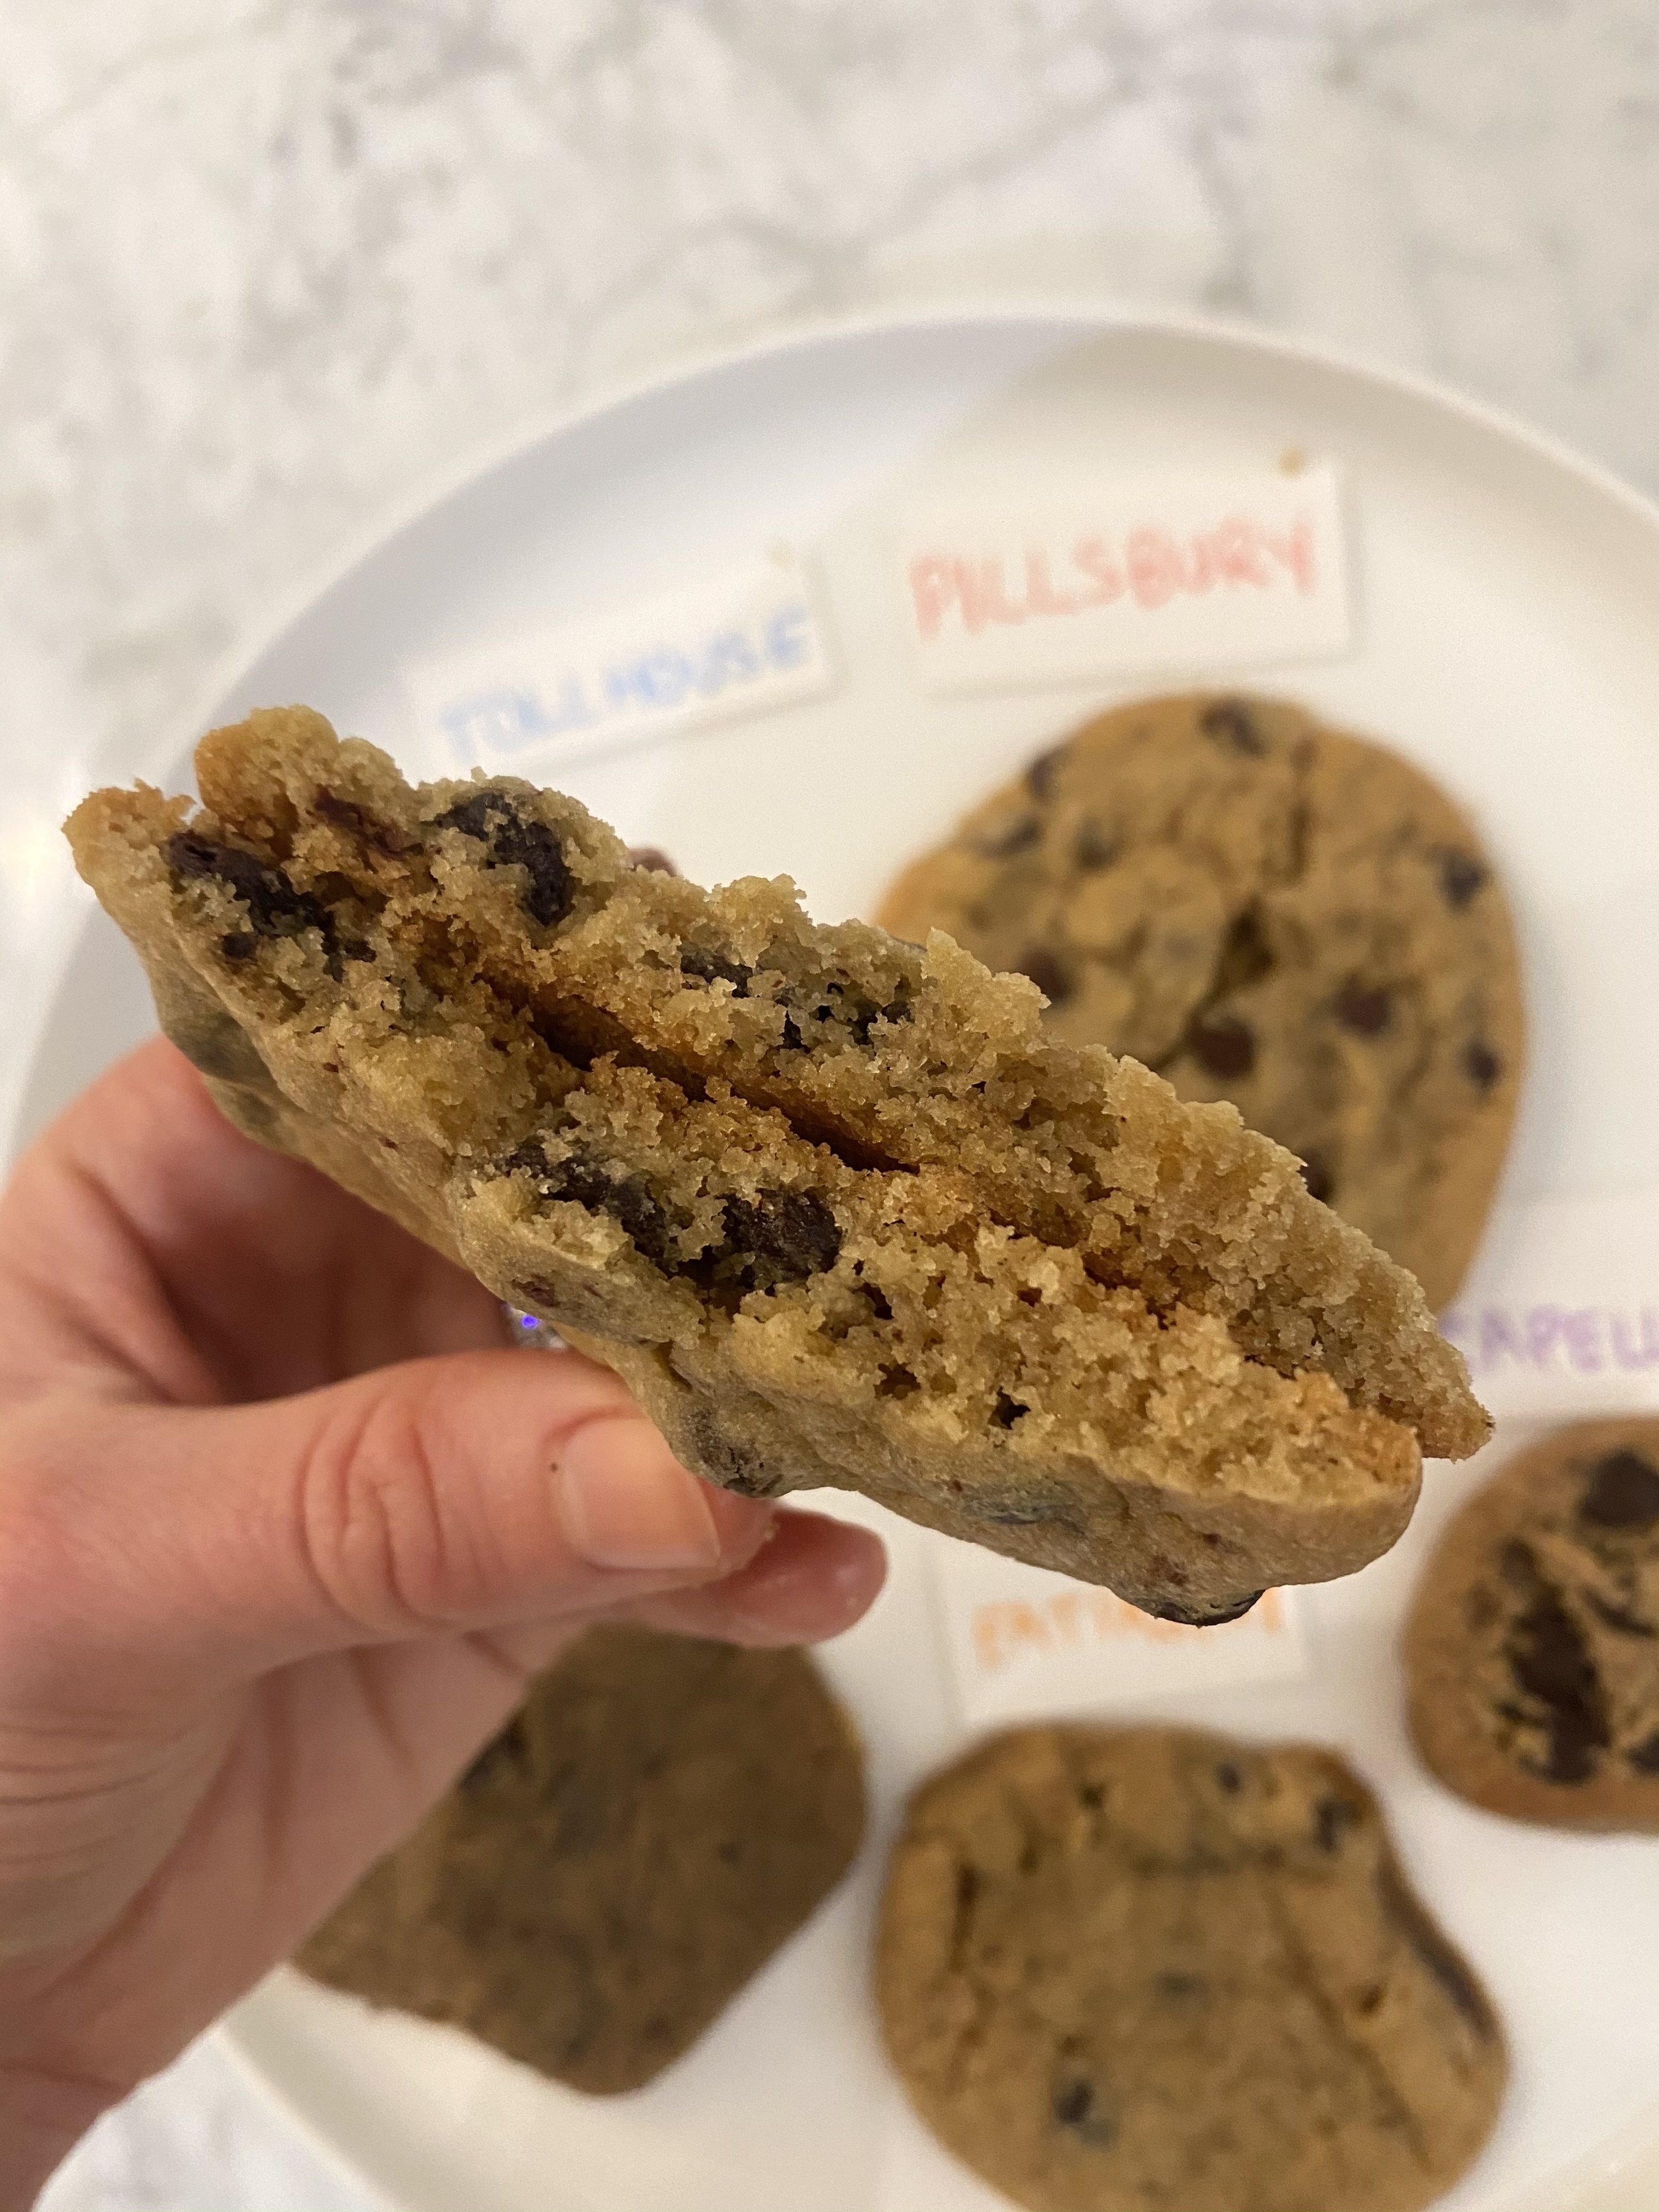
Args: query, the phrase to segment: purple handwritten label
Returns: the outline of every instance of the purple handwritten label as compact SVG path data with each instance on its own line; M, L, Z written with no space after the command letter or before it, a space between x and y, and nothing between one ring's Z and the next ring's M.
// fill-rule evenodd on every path
M1566 1371L1586 1376L1659 1370L1659 1304L1638 1308L1485 1304L1450 1309L1441 1318L1442 1333L1463 1352L1474 1380L1504 1372L1537 1374Z

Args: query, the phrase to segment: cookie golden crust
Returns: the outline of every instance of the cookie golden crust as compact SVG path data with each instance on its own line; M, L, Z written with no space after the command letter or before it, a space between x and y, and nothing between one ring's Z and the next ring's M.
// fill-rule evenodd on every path
M1459 1355L1437 1335L1415 1282L1307 1195L1291 1160L1221 1106L1187 1107L1143 1067L1047 1039L1032 984L989 974L943 936L918 949L863 924L811 925L788 882L746 878L713 892L631 862L615 835L570 799L503 780L408 787L386 757L295 708L210 734L197 754L202 810L146 788L94 793L67 825L79 866L145 960L162 1024L242 1129L315 1164L618 1370L691 1467L753 1495L825 1484L858 1488L920 1521L1097 1583L1178 1619L1231 1616L1267 1584L1345 1574L1387 1548L1409 1517L1423 1450L1462 1456L1488 1431Z
M1254 1747L1197 1730L1040 1726L992 1740L932 1780L915 1797L891 1861L877 1937L876 1990L887 2050L920 2116L954 2154L1030 2212L1419 2212L1474 2160L1494 2124L1508 2075L1503 2034L1486 1993L1407 1884L1373 1797L1340 1759L1309 1747Z
M1427 776L1385 749L1329 728L1289 704L1238 696L1190 695L1139 702L1099 715L973 811L940 848L914 864L889 892L879 918L905 937L943 928L993 969L1024 971L1046 993L1049 1034L1130 1055L1164 1073L1183 1099L1231 1099L1245 1119L1303 1158L1309 1187L1419 1278L1434 1310L1450 1303L1477 1245L1510 1138L1523 1059L1522 1000L1514 934L1500 885L1473 826Z
M1404 1640L1412 1732L1426 1764L1448 1787L1489 1810L1516 1819L1575 1829L1659 1833L1659 1419L1627 1417L1571 1425L1522 1452L1465 1504L1446 1529L1414 1597Z
M303 1946L295 1963L316 1979L382 2005L465 2028L520 2062L590 2094L611 2094L643 2086L684 2052L839 1881L859 1848L865 1812L861 1755L851 1727L803 1652L744 1650L625 1626L592 1629L533 1687L523 1708L409 1840L377 1865Z

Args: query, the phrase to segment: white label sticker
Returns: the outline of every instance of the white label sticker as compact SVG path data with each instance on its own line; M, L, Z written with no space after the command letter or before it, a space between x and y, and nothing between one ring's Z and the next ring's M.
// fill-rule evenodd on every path
M971 1723L1017 1721L1052 1712L1114 1707L1146 1698L1237 1683L1294 1680L1306 1672L1306 1653L1291 1593L1271 1589L1238 1621L1202 1629L1151 1618L1106 1590L970 1546L954 1545L933 1555L944 1636L964 1717Z
M1441 1321L1442 1332L1466 1355L1476 1394L1496 1416L1564 1415L1659 1407L1659 1193L1620 1198L1518 1201L1499 1209L1469 1280Z
M821 695L832 686L833 673L821 623L799 559L792 549L717 579L580 622L414 665L405 678L423 738L452 774L476 766L517 773L549 769L568 759Z
M1336 656L1348 650L1352 632L1338 477L1330 467L1290 475L1106 480L1088 492L1016 513L939 502L910 509L899 527L902 595L924 688L930 690L1010 690L1162 666L1194 668Z

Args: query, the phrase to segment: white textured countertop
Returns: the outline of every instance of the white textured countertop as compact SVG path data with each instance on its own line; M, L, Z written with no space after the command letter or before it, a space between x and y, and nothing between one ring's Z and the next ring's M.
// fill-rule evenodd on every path
M875 305L1066 296L1218 311L1342 343L1510 406L1659 492L1659 19L1650 0L872 0L836 9L822 0L8 0L0 74L0 654L11 745L148 746L187 715L211 667L351 539L531 422L626 374L805 318ZM47 2193L52 2211L329 2212L363 2204L208 2046L106 2122Z

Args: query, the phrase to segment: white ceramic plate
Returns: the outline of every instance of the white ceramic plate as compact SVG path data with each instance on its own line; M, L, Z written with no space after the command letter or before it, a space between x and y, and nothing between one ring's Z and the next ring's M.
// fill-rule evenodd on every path
M1659 1026L1649 1018L1659 933L1659 517L1629 493L1527 434L1429 390L1239 332L1027 314L848 330L732 360L568 422L440 501L331 583L210 708L206 720L301 697L394 750L426 757L404 683L413 662L649 599L787 541L807 550L826 608L840 680L823 698L562 768L559 779L637 842L665 846L700 880L789 871L823 919L865 909L897 864L1077 714L1143 681L939 702L918 693L900 621L888 526L902 497L982 482L1075 483L1085 471L1272 471L1287 447L1337 464L1346 479L1359 624L1349 656L1249 676L1394 743L1431 769L1475 814L1506 878L1520 925L1532 1005L1532 1064L1497 1236L1521 1234L1529 1200L1609 1201L1650 1184L1649 1103L1659 1096ZM906 1789L969 1734L945 1650L945 1600L963 1571L959 1547L886 1521L895 1573L871 1619L823 1656L870 1744L875 1818L853 1878L676 2069L633 2098L596 2103L553 2087L447 2031L382 2017L280 1973L241 2006L226 2032L249 2066L351 2166L410 2212L957 2212L1000 2203L946 2159L911 2121L880 2060L865 1982L868 1934L885 1847ZM1514 2087L1495 2139L1446 2212L1651 2212L1659 2188L1659 1843L1554 1835L1477 1814L1428 1780L1405 1741L1393 1637L1427 1541L1490 1462L1437 1469L1407 1540L1364 1575L1296 1599L1303 1658L1290 1680L1194 1688L1141 1667L1130 1695L1103 1648L1097 1681L1072 1704L1334 1743L1379 1788L1414 1880L1498 1996L1514 2040ZM25 1133L152 1024L136 963L101 915L84 911L22 1089Z

